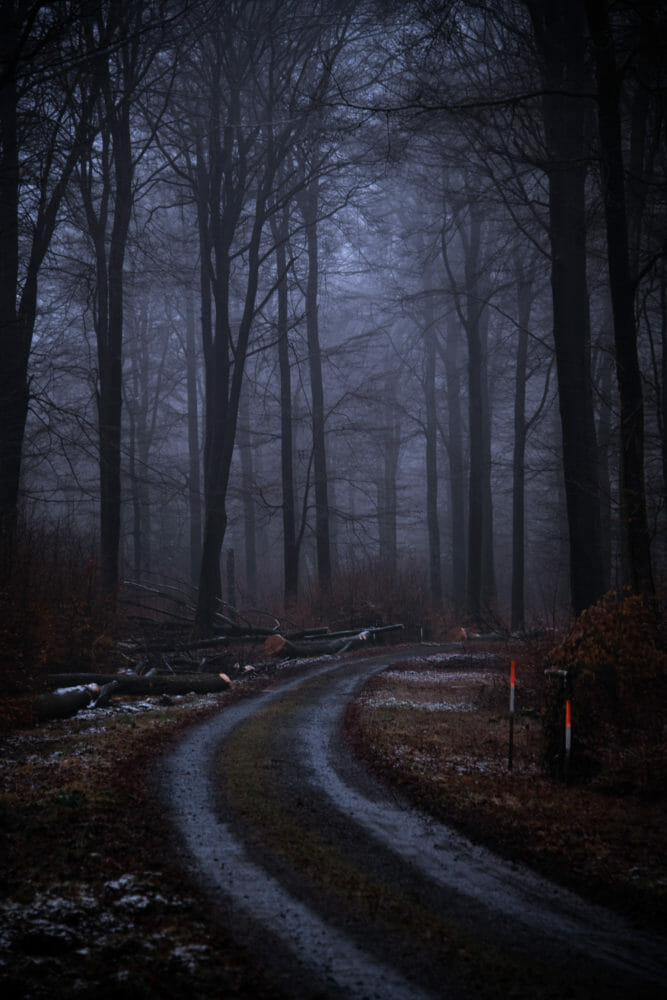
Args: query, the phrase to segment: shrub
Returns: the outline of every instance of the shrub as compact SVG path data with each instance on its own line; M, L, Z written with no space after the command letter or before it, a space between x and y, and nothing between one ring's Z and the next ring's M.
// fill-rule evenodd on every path
M667 651L665 639L665 601L658 599L650 602L627 590L620 594L611 593L582 614L568 638L551 653L546 664L550 669L567 671L566 683L556 676L548 682L543 718L543 764L552 776L564 774L564 700L569 695L572 708L572 744L569 779L590 782L610 791L655 794L664 786L667 758L665 742L664 707L667 690Z
M9 565L4 567L2 589L0 593L0 668L3 695L12 695L39 686L41 676L48 672L71 670L105 669L99 653L105 648L104 638L113 627L112 615L99 594L96 565L85 542L73 532L57 527L24 529L19 532L11 551Z

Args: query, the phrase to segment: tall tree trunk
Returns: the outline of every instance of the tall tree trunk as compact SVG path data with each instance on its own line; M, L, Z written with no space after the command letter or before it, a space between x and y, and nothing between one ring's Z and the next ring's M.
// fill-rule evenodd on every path
M10 554L16 519L23 440L28 404L27 351L22 334L17 307L17 292L19 268L18 221L19 207L19 154L17 128L17 90L14 75L7 71L0 86L0 352L2 359L0 366L0 580L9 570ZM9 68L18 45L18 25L14 17L13 4L1 3L0 8L0 65Z
M455 321L450 321L447 328L445 354L448 413L448 446L450 491L451 530L451 550L452 554L450 587L454 606L459 612L463 609L466 583L466 530L465 507L465 467L463 445L463 424L461 410L461 390L458 355L459 329Z
M494 609L496 600L493 515L491 436L491 412L488 371L488 347L489 311L487 307L483 306L480 317L480 333L482 344L482 376L481 380L482 398L482 460L483 482L482 507L482 584L481 593L482 601L484 609ZM484 285L480 282L477 293L480 298L480 302L484 302L485 292Z
M35 25L32 8L3 1L0 5L0 64L3 68L0 90L0 358L0 550L0 578L9 571L19 497L22 454L29 399L28 366L37 311L38 276L57 224L59 210L69 181L80 155L80 145L89 133L89 121L96 94L94 81L89 80L90 88L80 106L72 109L67 81L62 93L65 104L49 116L50 125L41 136L41 171L37 161L31 165L30 185L39 189L38 205L30 221L31 233L28 247L21 250L25 260L22 289L19 283L20 145L16 67L22 46L29 46L31 30ZM67 142L63 145L63 121L72 112L75 116L74 130L67 130ZM37 41L38 50L46 40L47 49L50 42L45 36Z
M662 469L664 497L667 497L667 266L663 260L661 265L662 281L660 297L661 303L661 373L659 406L660 412Z
M384 382L380 439L381 465L377 486L378 503L377 507L380 565L391 583L395 583L398 567L397 521L397 474L400 449L400 425L397 407L396 376L388 375Z
M289 352L287 253L288 221L287 210L284 210L279 219L273 221L272 228L276 251L277 315L277 344L280 380L280 429L282 508L284 598L287 609L295 603L298 595L298 575L299 547L297 541L293 449L293 426L291 368Z
M424 349L424 384L426 419L425 428L426 503L428 542L428 556L430 595L432 608L436 610L440 608L442 599L441 542L439 520L437 446L438 438L436 396L436 345L437 331L435 321L435 312L430 302L425 310Z
M241 480L244 529L245 580L249 602L255 603L257 592L257 523L254 493L254 468L250 427L250 411L247 392L243 392L241 398L240 420L238 435L238 446L241 464Z
M607 232L607 252L614 327L616 370L621 411L621 504L625 567L628 581L636 592L650 595L654 592L644 486L644 415L642 382L637 350L637 333L634 305L634 283L631 275L623 157L621 140L620 77L616 67L613 38L606 0L584 0L594 44L597 83L598 119L602 168L601 172Z
M100 329L101 341L98 345L99 368L100 512L100 534L102 585L106 596L115 597L118 581L121 516L121 461L124 280L123 270L132 206L132 179L133 171L130 130L130 111L128 102L124 102L117 110L107 106L107 113L114 116L111 132L111 139L114 170L114 197L113 220L109 245L108 268L108 323Z
M555 348L562 434L563 462L569 536L571 603L578 614L597 600L606 590L603 568L596 443L591 379L589 313L586 271L586 103L583 95L587 81L585 58L585 15L579 0L557 0L544 4L528 0L538 51L542 61L545 90L543 112L548 161L546 168L549 184L549 227Z
M147 520L148 515L149 495L146 479L148 461L150 432L149 428L148 407L151 392L149 384L148 337L148 322L145 314L135 318L134 335L129 345L130 374L126 382L131 381L131 391L125 394L124 403L128 421L127 442L128 477L132 511L133 566L134 579L140 581L149 568L148 549L149 526ZM153 407L157 402L157 393L153 397Z
M610 460L615 444L612 439L613 353L611 343L611 318L605 310L595 382L597 387L597 417L596 434L598 450L598 457L603 570L606 579L612 581L612 575L614 543L614 519L612 515L612 491L610 469Z
M197 587L200 570L202 524L201 511L201 483L199 437L198 397L197 386L197 357L194 307L190 293L186 291L185 316L186 339L185 350L187 397L188 447L188 487L190 574L192 586Z
M139 470L138 447L138 416L132 402L140 398L134 394L137 390L137 380L133 371L133 399L128 406L126 400L126 409L128 416L127 445L127 454L129 489L131 494L132 520L133 580L142 581L144 564L143 541L143 529L141 483Z
M482 611L483 537L484 495L483 438L482 347L478 320L471 318L467 325L468 367L470 460L468 502L468 561L466 587L466 610L475 623L480 623Z
M329 516L328 480L326 452L325 416L318 302L319 264L318 228L319 194L317 180L311 180L307 187L300 192L298 200L305 226L307 245L308 270L305 299L306 321L312 403L313 453L315 500L315 517L318 582L323 593L330 591L332 575Z
M527 428L525 411L528 346L528 335L531 306L531 281L524 274L519 264L517 289L518 299L518 333L515 378L512 513L512 569L511 592L511 629L515 632L525 627L525 457Z
M221 595L220 557L227 525L227 497L231 467L237 433L237 427L246 360L255 311L260 267L260 245L266 217L265 210L269 177L256 193L251 237L249 239L245 294L237 335L233 342L229 314L232 271L229 252L230 242L230 220L220 217L216 206L213 239L215 258L214 290L216 312L215 335L208 363L213 369L207 385L207 435L205 485L206 511L204 523L199 591L196 618L197 629L203 634L211 633L218 599Z
M478 211L472 209L465 249L465 323L468 351L469 424L470 456L468 508L468 565L466 595L467 613L479 625L494 596L492 509L491 498L490 421L487 378L487 318L480 272L482 222Z
M495 593L493 546L493 517L491 487L491 437L487 363L488 320L484 282L482 278L482 220L475 193L471 191L457 206L455 198L451 206L443 205L445 215L451 214L452 234L456 234L461 245L462 273L457 277L452 264L446 227L441 229L441 248L443 260L453 295L459 320L465 331L468 351L467 368L469 423L469 461L467 547L467 569L465 591L465 607L470 620L481 626L484 613L494 601ZM465 214L460 211L462 205L466 206Z

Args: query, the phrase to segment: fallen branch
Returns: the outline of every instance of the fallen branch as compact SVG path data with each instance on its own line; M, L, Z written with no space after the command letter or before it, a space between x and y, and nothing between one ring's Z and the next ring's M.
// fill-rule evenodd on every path
M362 631L370 636L386 632L400 630L404 628L404 624L392 624L384 626L374 626L363 629ZM347 630L340 630L333 632L327 634L327 638L334 639L334 638L353 637L362 633L359 629L351 629Z
M402 629L402 623L393 625L373 627L362 630L347 630L327 634L326 638L296 641L287 636L273 635L266 639L264 646L265 653L271 657L298 658L325 655L341 654L349 650L360 646L377 633Z

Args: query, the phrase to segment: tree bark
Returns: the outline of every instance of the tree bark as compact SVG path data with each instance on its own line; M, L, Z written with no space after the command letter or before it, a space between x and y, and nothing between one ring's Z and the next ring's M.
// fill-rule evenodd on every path
M438 439L436 399L436 345L437 331L435 321L435 311L429 296L424 313L424 385L426 420L425 429L426 512L427 516L429 578L431 605L434 610L440 609L442 598L441 541L439 519L437 446Z
M247 391L241 395L241 408L238 438L238 448L241 464L241 477L245 566L245 586L249 603L255 605L258 579L257 572L257 520L254 493L255 479L252 440L250 430L250 411Z
M305 298L306 322L311 390L315 508L315 521L318 581L322 594L330 591L332 577L325 423L324 396L318 308L319 262L318 229L319 183L316 178L310 180L298 195L298 201L304 221L307 243L308 269Z
M188 419L188 488L190 577L193 587L197 586L200 571L202 523L201 512L201 464L199 442L199 426L197 376L197 358L194 308L190 292L186 290L185 315L186 340L185 349Z
M298 595L298 576L299 548L297 540L293 450L293 427L291 369L289 351L287 257L288 213L286 208L273 225L273 234L276 247L276 274L278 305L277 312L277 344L280 380L280 431L283 549L284 598L286 608L294 605Z
M28 369L37 310L38 278L57 223L60 206L89 128L88 120L95 99L96 85L93 79L87 97L78 109L73 109L71 81L65 78L55 84L56 90L51 97L53 112L40 134L40 151L30 166L30 176L25 180L39 190L39 204L30 220L30 233L23 253L19 255L20 182L19 150L22 144L17 111L19 98L17 73L27 49L33 46L38 55L49 59L51 45L60 46L72 29L68 10L62 24L62 35L33 36L32 29L40 30L39 19L33 20L33 10L4 1L0 6L0 63L4 69L0 91L0 355L2 359L0 366L0 581L9 574L20 492L21 465L29 398ZM30 86L39 88L42 82L38 66L32 75ZM73 132L62 123L73 112L76 120ZM25 260L25 271L20 275L20 258Z
M621 133L621 94L620 77L616 67L613 37L606 0L585 0L588 22L593 37L596 69L601 170L607 237L607 253L614 328L616 370L621 410L621 469L620 486L625 568L628 582L637 593L652 595L654 591L644 485L644 411L642 382L637 349L637 330L635 317L634 284L630 266L628 224Z
M512 571L511 594L511 631L521 631L525 625L525 478L526 414L525 410L528 345L528 332L530 320L531 294L531 282L518 267L518 332L515 376L514 425L512 509Z
M10 556L16 520L22 449L28 403L27 356L17 309L17 292L19 268L18 218L19 214L19 151L17 109L18 93L14 74L3 70L3 80L0 89L0 353L2 357L0 368L0 560L0 580L9 570ZM19 27L11 4L0 4L0 65L10 67L18 47Z
M452 554L450 587L454 606L459 612L464 604L466 564L465 476L461 404L461 391L458 358L458 328L454 321L450 321L447 330L445 351L448 416L448 452L449 462L451 525L451 550Z
M379 564L391 583L395 583L398 567L397 517L397 476L401 439L400 425L397 402L397 377L392 374L385 378L382 406L382 419L380 433L380 449L382 457L380 474L377 483L377 505L379 556Z
M470 225L466 240L464 265L465 277L465 323L468 351L469 428L470 445L468 544L468 566L466 596L467 613L475 623L480 624L494 594L492 544L492 513L490 487L490 421L487 380L487 334L484 297L480 271L482 224L479 212L473 208L470 214Z
M571 601L575 613L581 613L604 593L606 586L603 570L597 460L590 361L589 310L586 271L587 206L586 201L587 112L584 93L587 82L585 53L586 39L584 11L578 0L553 0L548 5L528 0L538 52L541 59L545 95L542 103L547 153L546 171L549 184L549 228L555 348L562 434L563 464L568 520Z

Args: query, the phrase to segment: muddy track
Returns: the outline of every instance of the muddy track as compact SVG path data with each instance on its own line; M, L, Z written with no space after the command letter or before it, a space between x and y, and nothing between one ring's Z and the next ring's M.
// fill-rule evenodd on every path
M184 846L184 859L220 914L244 942L252 941L259 961L275 979L277 993L302 998L370 998L417 1000L422 997L662 997L667 974L660 941L638 935L621 919L488 852L402 802L394 792L372 780L340 743L339 723L348 701L369 676L393 662L425 653L422 647L365 658L319 662L297 677L230 707L192 732L165 763L161 777L163 793Z

